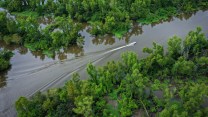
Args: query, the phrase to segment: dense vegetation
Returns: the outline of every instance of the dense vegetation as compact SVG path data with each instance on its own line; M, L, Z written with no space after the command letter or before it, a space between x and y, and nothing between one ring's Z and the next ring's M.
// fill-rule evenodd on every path
M129 30L131 26L133 21L137 21L143 24L148 24L156 22L163 20L167 20L170 16L175 16L181 13L188 13L202 9L207 8L208 4L207 0L139 0L89 0L45 0L4 0L0 2L0 7L6 8L11 12L17 16L16 20L7 18L5 12L0 12L0 22L1 27L0 32L3 36L3 40L8 44L18 44L23 45L33 51L43 51L43 53L53 57L55 51L59 50L62 48L66 48L73 44L77 44L81 46L83 42L83 38L79 33L81 28L79 23L84 22L88 22L90 25L90 33L94 35L103 35L111 33L120 38ZM50 25L43 29L39 25L39 16L52 16L56 19Z
M91 1L85 0L58 0L54 2L54 0L46 0L48 1L42 0L5 0L5 2L1 3L2 6L13 12L20 12L28 10L29 11L35 11L40 15L53 14L56 16L69 16L74 19L83 22L87 22L91 23L92 28L91 33L95 35L110 33L116 34L116 35L120 36L129 29L131 24L132 20L137 20L143 24L147 24L160 21L161 20L165 20L172 16L176 15L179 13L186 12L190 13L199 9L207 8L208 4L207 0L130 0L126 1L122 0L89 0Z
M7 16L7 12L0 12L0 26L1 24L0 34L2 35L1 39L5 41L6 44L16 44L23 45L33 51L37 51L39 50L46 54L50 56L54 55L55 50L58 50L62 48L67 48L71 45L73 44L82 45L83 41L83 37L78 33L81 28L80 24L78 23L74 23L70 17L56 17L52 23L48 25L44 28L41 28L39 24L37 19L33 17L27 17L26 19L20 18L16 20Z
M204 34L201 32L201 28L197 28L197 30L189 32L184 41L179 37L175 36L169 39L167 51L165 51L165 48L159 44L153 43L153 48L145 48L142 50L150 55L143 59L138 59L137 55L132 52L123 53L121 57L123 60L115 62L116 61L108 62L105 66L97 68L91 64L88 65L87 70L89 76L89 80L80 80L78 74L74 74L72 79L66 83L63 88L56 89L52 89L45 93L38 93L30 99L23 97L21 97L17 100L16 105L18 116L23 117L42 117L46 116L51 117L56 117L83 116L87 117L94 116L98 117L103 116L107 117L110 116L114 117L119 116L130 116L138 114L146 116L174 117L178 116L183 117L188 117L192 116L197 117L203 117L208 116L208 106L206 102L208 99L208 79L208 41Z
M0 72L6 70L10 67L10 60L13 55L14 54L10 51L4 50L0 50Z

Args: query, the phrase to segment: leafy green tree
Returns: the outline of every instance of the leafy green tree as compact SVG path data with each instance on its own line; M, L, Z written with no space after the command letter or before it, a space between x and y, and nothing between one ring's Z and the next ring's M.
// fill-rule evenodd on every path
M146 1L140 0L135 0L131 5L130 10L132 14L129 15L134 19L143 18L145 18L150 11L148 8L150 6L151 0L144 0Z
M133 66L134 68L138 63L138 58L136 54L132 52L128 52L123 54L122 55L122 60L125 68L127 72L129 72L133 70Z
M15 105L17 109L18 113L19 111L18 116L25 117L31 116L29 117L43 116L44 114L44 112L42 106L41 106L45 97L43 96L40 93L36 94L34 97L33 95L33 100L31 101L25 98L26 97L21 97L16 101Z
M73 109L74 112L78 114L80 114L86 117L92 117L93 115L92 104L94 103L93 98L92 96L86 96L80 95L82 96L79 96L75 98L75 102L74 102L76 107L74 108Z
M97 71L95 67L96 66L91 65L93 64L88 64L87 69L87 71L92 81L93 82L97 84L98 84L98 80Z
M200 84L196 83L186 83L185 86L181 87L179 90L177 95L181 96L180 97L180 100L176 101L169 101L166 106L164 110L158 114L162 117L171 116L181 116L185 117L194 116L200 117L205 116L207 112L205 111L204 110L201 106L204 102L204 98L207 97L207 86L203 83Z
M28 99L21 97L16 103L16 108L19 116L50 116L54 117L63 116L130 116L136 115L138 109L145 112L147 116L151 116L151 113L157 114L155 116L169 117L174 117L178 116L187 117L193 116L200 117L208 116L208 109L205 104L205 102L208 96L207 89L208 91L207 80L207 50L206 46L201 46L203 47L193 52L200 51L200 54L189 54L189 57L182 53L187 51L186 45L191 39L186 40L182 43L180 37L173 37L168 42L168 46L167 53L162 46L153 42L153 48L144 48L144 52L150 54L145 58L139 59L135 53L129 52L122 54L120 61L116 62L115 61L109 62L104 66L97 68L90 63L87 67L87 71L90 79L84 80L80 80L78 74L74 74L71 80L66 83L64 87L57 89L52 89L45 93L38 93L30 99ZM57 26L63 26L62 29L67 28L63 25L58 25L55 23L46 28L43 33L49 35ZM58 37L61 36L61 32L53 32L53 39L57 38L58 43ZM199 37L203 37L202 35L191 32L195 34L194 39L200 40ZM115 6L120 3L113 1ZM7 54L3 58L10 58ZM196 42L192 42L193 46L195 46ZM38 44L39 48L44 45ZM158 3L159 6L164 4ZM48 39L44 39L42 43ZM58 21L65 21L62 19Z
M8 4L8 9L11 11L22 11L24 7L23 1L25 0L10 0L12 1L7 0Z
M161 112L160 112L159 116L162 117L168 117L166 116L171 117L179 116L188 117L188 112L183 110L183 108L180 103L180 102L175 101L177 102L173 102L168 106L170 107L166 108Z
M0 71L3 71L9 68L10 66L10 60L13 55L14 54L10 51L6 50L1 50L0 53Z
M79 23L74 23L70 17L65 18L63 17L57 17L55 20L55 24L61 31L58 32L62 34L61 42L62 42L61 44L65 46L63 47L67 47L72 44L76 44L76 40L79 38L82 38L80 34L78 33L80 29L81 28Z
M103 28L103 24L100 22L93 22L91 25L92 29L91 27L90 33L97 36L98 35L102 35L106 32L102 30Z
M17 34L11 34L13 35L4 36L3 39L5 42L5 43L9 45L10 44L21 44L22 42L22 37L21 37Z
M176 61L177 59L177 58L181 56L182 54L182 48L183 50L182 45L182 39L176 36L174 36L174 37L169 39L168 42L168 54L170 57L175 59Z
M68 95L70 99L74 100L75 98L76 97L81 94L81 85L82 81L80 81L78 74L74 74L73 79L68 82L67 82L66 86Z
M186 38L184 42L184 47L185 55L188 59L189 58L193 56L198 56L202 54L203 53L202 49L203 50L208 47L208 41L207 41L205 36L204 33L200 32L202 31L202 29L198 27L196 30L197 31L190 31Z
M7 20L6 16L6 12L0 12L0 25L1 29L0 27L0 32L4 34L7 33L8 33L6 24Z
M23 97L21 97L17 100L19 101L16 101L16 105L15 105L18 112L18 116L27 117L28 116L26 112L28 112L28 109L27 109L29 105L29 100L28 102L27 98Z
M112 32L112 31L115 27L116 23L115 22L115 18L110 16L107 16L105 19L104 30L107 32Z
M196 60L197 64L196 63L197 67L197 71L202 74L208 74L208 57L201 57Z
M204 101L204 99L203 98L207 96L207 91L206 91L208 87L203 83L199 84L201 85L197 84L190 83L190 84L184 86L181 90L180 92L179 90L179 95L183 101L184 108L188 111L191 112L191 111L194 112L193 110L199 110L200 106ZM186 91L187 89L191 89L187 92Z
M191 77L190 76L195 75L193 74L195 71L195 67L196 67L194 63L191 61L189 61L185 60L182 56L181 59L180 57L178 61L175 61L177 62L173 65L172 72L175 74L183 77L187 76Z
M124 95L123 95L121 100L118 101L120 106L120 110L119 108L122 117L131 116L132 114L132 109L138 108L137 107L137 106L135 102L131 97L127 97Z

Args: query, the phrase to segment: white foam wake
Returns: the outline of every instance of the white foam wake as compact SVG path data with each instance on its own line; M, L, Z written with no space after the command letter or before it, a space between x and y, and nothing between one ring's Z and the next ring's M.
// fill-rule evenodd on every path
M108 51L103 54L105 54L115 51L128 47L133 46L137 43L135 42L131 42L133 43L130 43L126 45L113 49Z

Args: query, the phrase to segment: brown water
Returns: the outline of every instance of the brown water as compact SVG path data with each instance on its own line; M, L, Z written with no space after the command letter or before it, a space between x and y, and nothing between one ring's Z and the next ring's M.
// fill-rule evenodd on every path
M90 62L97 66L105 64L108 61L115 60L119 60L121 53L127 51L133 51L138 53L139 57L143 57L146 55L142 53L142 48L152 46L152 42L156 42L165 46L166 47L167 39L175 35L183 37L191 30L193 30L198 26L202 27L204 32L208 35L208 11L200 11L196 13L191 15L183 15L179 18L171 18L169 21L161 23L144 26L139 26L135 23L133 27L123 39L117 39L110 35L106 35L105 37L101 38L96 38L91 36L87 31L89 27L85 26L85 28L80 32L85 38L85 42L82 48L75 46L73 46L68 49L57 52L55 58L49 58L39 52L32 52L27 49L23 47L13 46L5 46L5 44L1 42L0 45L1 48L6 48L12 50L15 54L11 61L12 66L10 70L6 73L2 73L0 79L0 117L10 117L15 116L14 102L18 99L19 96L24 96L29 97L38 91L45 91L50 88L63 86L66 81L69 80L71 75L76 72L80 74L82 79L86 79L88 77L85 71L86 65ZM125 46L126 44L136 42L136 45L132 46Z

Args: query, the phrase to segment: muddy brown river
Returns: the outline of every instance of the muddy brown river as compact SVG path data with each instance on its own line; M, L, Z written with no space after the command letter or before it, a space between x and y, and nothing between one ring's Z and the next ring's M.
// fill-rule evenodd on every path
M207 37L208 31L208 11L199 11L195 13L190 15L182 15L176 18L172 18L168 21L150 25L142 26L137 25L139 24L134 24L133 28L128 32L123 39L117 39L109 35L101 38L96 38L90 35L87 31L88 27L87 26L80 32L85 38L85 42L83 48L73 46L66 50L62 50L56 54L55 58L49 58L43 55L39 52L32 52L23 47L16 46L12 46L8 47L2 42L0 42L0 48L6 48L12 50L15 54L11 60L12 68L5 73L1 73L0 80L0 117L11 117L16 116L14 105L15 101L21 96L29 97L39 91L45 91L52 88L63 86L66 81L70 79L72 74L76 72L80 73L81 79L87 79L86 69L86 65L90 62L97 66L103 65L108 61L115 60L119 60L120 54L126 51L133 51L138 53L139 57L145 57L146 55L142 53L142 48L147 47L151 47L153 42L156 42L167 47L167 39L175 35L177 35L184 38L189 31L197 28L195 27L201 26ZM135 45L131 44L136 41Z

